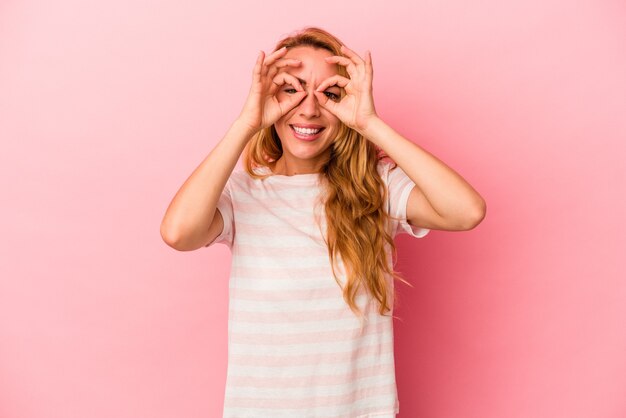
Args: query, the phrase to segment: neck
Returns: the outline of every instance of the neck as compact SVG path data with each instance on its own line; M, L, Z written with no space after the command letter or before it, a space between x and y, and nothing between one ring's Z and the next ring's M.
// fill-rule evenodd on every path
M278 160L273 163L272 167L272 171L274 174L281 175L290 176L302 174L307 174L320 173L323 166L323 161L291 161L283 155Z

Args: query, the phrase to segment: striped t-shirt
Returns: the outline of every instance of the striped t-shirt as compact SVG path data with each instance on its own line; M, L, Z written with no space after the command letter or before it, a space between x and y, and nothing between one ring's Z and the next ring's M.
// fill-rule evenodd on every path
M327 247L322 236L326 223L321 199L320 174L273 175L265 179L253 179L242 169L236 168L229 178L217 206L224 220L223 230L210 245L222 242L232 250L232 259L229 288L228 359L223 418L394 418L399 411L394 364L392 312L381 316L377 311L379 301L365 297L362 288L355 301L367 319L362 323L343 299L342 292L332 273ZM399 166L391 171L392 163L380 160L377 168L389 191L388 212L397 218L387 225L392 237L404 232L418 238L424 237L430 230L411 226L406 220L406 207L409 194L414 184ZM341 283L345 283L345 270L339 256L336 272ZM267 167L255 168L260 173L272 173ZM393 281L388 276L389 290L393 292ZM389 264L393 263L387 247Z

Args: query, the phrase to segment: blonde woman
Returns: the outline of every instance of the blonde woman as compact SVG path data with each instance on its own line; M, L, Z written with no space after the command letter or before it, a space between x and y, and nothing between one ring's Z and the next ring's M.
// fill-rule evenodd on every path
M393 321L394 279L405 281L393 269L396 248L393 239L399 232L422 238L432 229L454 231L473 229L485 217L485 201L461 176L432 155L397 133L376 114L372 92L373 62L369 51L362 58L324 29L308 27L280 41L270 56L260 52L254 67L252 84L243 109L224 137L183 184L168 207L160 229L165 243L182 252L222 243L232 250L229 304L228 345L229 352L223 417L283 418L308 417L393 418L399 412L393 356ZM243 155L244 169L235 169L237 161Z

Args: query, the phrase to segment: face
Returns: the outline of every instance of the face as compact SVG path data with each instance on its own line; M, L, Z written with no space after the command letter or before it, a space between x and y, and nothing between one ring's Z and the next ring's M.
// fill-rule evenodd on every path
M303 88L307 93L300 103L293 108L280 119L274 125L282 144L283 151L282 166L297 169L317 171L328 158L330 147L341 126L340 120L331 113L322 107L313 91L326 79L338 73L338 64L328 63L323 59L333 55L330 51L305 46L290 48L283 58L293 58L301 60L301 64L296 67L291 66L279 69L285 71L299 79ZM295 87L289 84L281 85L276 94L279 101L296 92ZM332 100L339 101L342 90L337 86L333 86L326 89L323 93Z

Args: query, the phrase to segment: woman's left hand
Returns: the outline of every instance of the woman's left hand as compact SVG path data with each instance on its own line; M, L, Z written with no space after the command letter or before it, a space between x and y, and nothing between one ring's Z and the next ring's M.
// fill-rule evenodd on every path
M366 129L370 121L378 117L374 107L372 88L373 70L370 51L366 53L365 60L342 44L341 50L347 57L333 56L324 58L329 63L335 63L345 66L350 78L337 75L328 78L321 83L314 93L321 105L337 117L349 127L361 133ZM323 93L327 88L334 85L345 89L345 96L338 101L332 100Z

